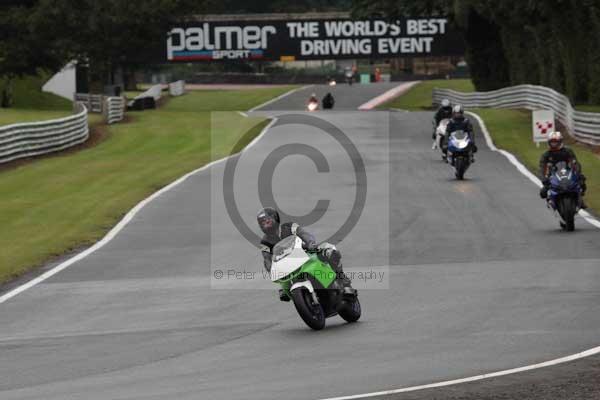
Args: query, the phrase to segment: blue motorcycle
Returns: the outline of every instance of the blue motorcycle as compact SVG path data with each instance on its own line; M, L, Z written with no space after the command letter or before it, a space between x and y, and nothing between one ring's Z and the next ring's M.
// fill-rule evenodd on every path
M561 228L567 231L573 231L575 228L575 216L580 209L582 188L581 187L581 182L579 173L571 168L569 164L565 162L559 162L554 167L550 176L550 186L547 198L547 205L559 217Z
M456 178L460 180L464 179L464 175L471 163L471 144L472 142L470 136L466 131L458 130L453 132L449 135L447 151L448 161L454 168Z

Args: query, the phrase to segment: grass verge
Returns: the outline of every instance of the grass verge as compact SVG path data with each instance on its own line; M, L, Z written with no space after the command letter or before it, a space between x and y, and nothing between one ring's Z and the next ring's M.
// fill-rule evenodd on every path
M600 105L590 105L584 104L586 105L577 105L576 104L575 109L579 111L589 112L600 113Z
M132 99L144 92L142 91L137 90L133 91L125 91L121 94L124 96L128 99Z
M210 146L211 111L246 110L285 92L291 88L272 88L226 92L195 91L169 101L163 108L139 113L128 113L130 122L117 124L106 127L109 137L94 147L63 156L50 157L16 168L0 172L0 185L2 192L0 199L0 268L0 282L5 282L67 251L96 242L130 209L141 200L178 177L211 161L228 155L228 146ZM245 118L237 113L216 113L212 119L212 130L218 130L218 136L223 143L234 143L249 130L256 136L268 121L258 118Z
M42 92L41 88L46 80L51 77L41 73L39 76L29 76L17 79L13 84L13 103L12 108L17 109L23 109L53 111L71 111L72 107L72 103L67 99L55 95L51 93Z
M11 108L0 108L0 126L24 122L29 122L40 121L64 117L72 114L72 105L70 101L50 93L40 91L46 77L40 76L30 76L17 79L13 82L13 103Z
M470 92L474 91L474 87L470 79L457 79L455 80L435 80L423 81L412 88L405 94L379 106L378 108L385 109L395 108L399 109L415 111L432 110L432 92L434 87L442 88L446 88L464 92Z
M57 111L39 110L23 109L7 108L9 109L0 108L0 126L10 125L20 123L41 121L62 118L73 114L69 111Z

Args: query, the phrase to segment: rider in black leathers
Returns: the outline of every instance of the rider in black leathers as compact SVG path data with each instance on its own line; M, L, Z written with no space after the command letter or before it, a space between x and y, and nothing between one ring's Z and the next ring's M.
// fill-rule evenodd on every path
M257 218L258 223L264 235L261 241L261 250L265 269L270 273L272 262L272 251L274 246L281 240L287 237L295 234L302 240L304 249L310 252L316 252L321 260L328 263L334 270L343 285L349 287L351 283L343 271L341 260L341 254L333 244L327 243L317 244L314 236L304 228L293 222L280 223L280 217L278 212L272 208L268 207L259 211ZM280 289L280 299L283 301L289 301L289 299Z
M453 111L452 118L448 124L446 130L446 134L443 141L442 150L445 158L447 157L448 141L449 137L451 133L456 131L461 130L469 134L471 141L470 156L471 154L471 162L475 162L473 154L477 152L478 148L475 144L474 137L474 132L473 127L469 119L465 117L463 109L461 105L455 105Z
M580 182L582 190L580 202L580 208L587 208L582 198L587 190L586 179L582 172L582 168L573 150L564 146L562 134L559 132L551 132L548 137L548 143L549 149L541 156L539 164L540 174L543 186L540 190L540 197L546 199L550 186L550 182L549 178L553 168L558 162L565 162L575 171L580 174Z
M440 123L444 119L448 119L452 118L452 107L448 99L443 99L441 103L441 107L437 110L434 116L434 124L435 124L433 132L432 139L435 140L436 134L436 130Z
M322 100L322 105L324 109L331 109L334 107L335 101L335 100L333 96L329 91L324 97Z

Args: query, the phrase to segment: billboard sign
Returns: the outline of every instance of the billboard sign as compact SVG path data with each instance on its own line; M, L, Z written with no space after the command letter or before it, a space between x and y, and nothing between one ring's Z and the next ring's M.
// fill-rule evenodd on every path
M449 27L447 18L406 18L391 22L379 19L357 20L338 18L336 19L290 20L223 21L195 22L173 27L169 33L163 52L163 61L178 62L225 60L255 60L278 61L325 59L383 58L405 56L448 56L464 54L464 45L461 35Z

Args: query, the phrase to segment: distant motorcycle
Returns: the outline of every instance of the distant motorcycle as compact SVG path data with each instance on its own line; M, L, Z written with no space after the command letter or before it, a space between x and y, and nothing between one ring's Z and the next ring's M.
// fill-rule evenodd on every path
M581 182L579 173L571 168L566 162L558 162L553 169L550 178L550 187L547 198L547 206L552 210L559 219L561 228L567 231L574 231L575 227L575 216L580 209L582 188L581 187Z
M322 100L322 103L323 109L333 109L333 108L335 104L335 100L332 94L331 93L327 93Z
M307 105L307 106L308 111L313 111L317 110L319 106L319 102L317 101L309 101Z
M354 74L350 71L348 71L345 73L346 81L350 87L353 83L354 77Z
M458 180L464 180L464 175L471 163L471 152L470 154L471 140L470 136L466 131L458 130L451 133L448 139L448 147L447 152L448 162L454 167L455 175Z
M447 126L450 121L450 119L446 118L441 120L439 124L435 129L435 136L434 141L432 145L432 149L442 149L442 145L446 130Z

